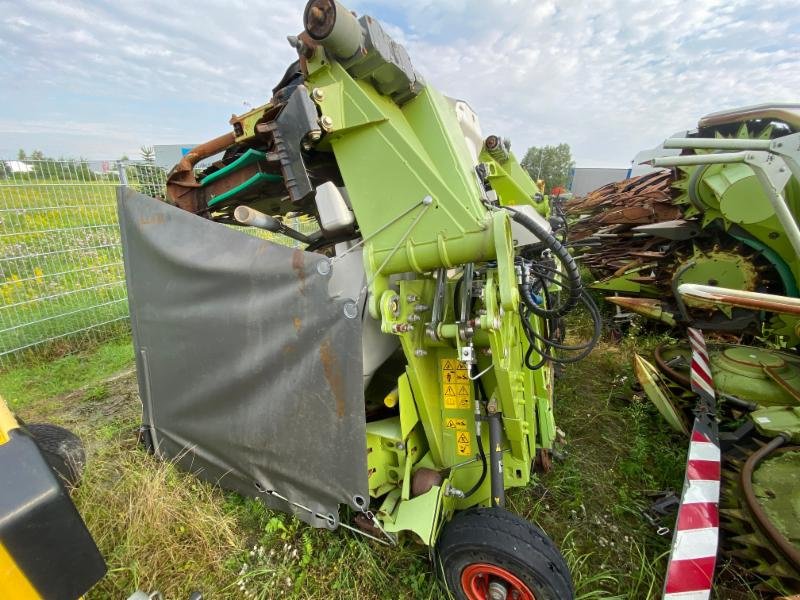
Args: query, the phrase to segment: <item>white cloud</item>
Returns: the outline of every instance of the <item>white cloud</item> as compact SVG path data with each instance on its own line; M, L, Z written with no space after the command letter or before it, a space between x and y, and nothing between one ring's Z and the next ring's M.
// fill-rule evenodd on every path
M352 0L351 8L382 18L388 30L407 46L413 61L430 82L446 93L467 99L480 115L485 131L511 137L518 154L530 145L569 142L578 161L624 166L639 149L652 146L675 130L690 128L704 113L757 102L800 100L800 17L794 0L706 0L702 2L617 0L570 3L542 0L420 0L398 4L396 0ZM0 93L5 121L85 123L86 129L58 134L78 141L92 127L109 134L109 155L119 154L121 131L127 140L141 131L140 143L161 142L167 137L189 141L212 137L225 128L229 114L264 102L294 55L285 38L301 30L302 0L273 0L224 2L179 0L169 3L145 0L136 3L62 2L43 0L14 3L0 1L2 53L0 59L8 84ZM10 135L0 122L0 136Z

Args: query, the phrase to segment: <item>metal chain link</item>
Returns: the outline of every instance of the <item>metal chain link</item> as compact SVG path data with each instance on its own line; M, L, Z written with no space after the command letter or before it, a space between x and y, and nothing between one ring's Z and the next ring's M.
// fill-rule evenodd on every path
M349 525L339 520L338 525L384 545L396 546L398 542L394 536L385 531L372 511L367 509L361 511L386 538L386 540L379 538L357 528ZM280 500L311 515L312 517L328 522L333 529L337 526L337 519L332 515L326 515L316 512L312 509L297 502L291 500L274 490L265 490L259 489L262 493Z

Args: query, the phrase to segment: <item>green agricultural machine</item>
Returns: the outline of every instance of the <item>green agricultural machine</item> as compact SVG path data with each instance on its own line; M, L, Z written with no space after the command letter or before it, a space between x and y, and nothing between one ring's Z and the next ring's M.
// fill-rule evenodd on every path
M356 17L335 0L311 0L304 10L304 32L288 39L298 53L266 104L231 119L231 131L194 149L169 173L166 203L123 189L119 209L143 411L142 439L152 451L209 480L257 498L318 528L349 528L382 544L417 543L428 547L448 587L457 599L566 599L574 596L570 573L556 546L538 527L503 509L506 489L528 485L537 470L548 470L557 434L553 410L553 364L578 360L589 352L600 331L599 312L582 286L578 267L549 222L550 201L521 168L505 139L483 135L476 115L465 102L446 97L420 77L405 51L371 16ZM564 344L562 317L582 303L596 319L594 339L575 347Z
M796 351L800 335L800 302L797 283L800 272L800 194L800 105L759 106L707 116L697 131L666 140L662 149L681 153L653 158L651 165L671 169L606 187L571 205L570 213L582 215L573 226L574 239L587 248L584 257L599 279L593 286L608 293L613 304L668 325L703 328L709 336L707 370L719 400L713 418L719 425L723 464L720 524L725 531L721 550L745 562L761 577L760 587L769 592L794 593L800 592L800 358ZM688 436L692 421L700 414L692 382L695 366L689 341L657 347L652 362L636 354L633 369L644 391L674 430Z
M800 211L800 174L797 170L796 132L800 130L800 105L766 105L711 114L701 119L696 130L666 141L660 153L678 152L682 154L654 158L652 165L671 169L612 184L568 204L571 242L584 246L581 260L597 279L592 285L620 308L666 324L694 327L764 339L780 347L794 347L800 340L800 321L790 315L766 314L756 308L683 301L677 291L681 284L696 284L798 297L800 285L800 235L793 224Z

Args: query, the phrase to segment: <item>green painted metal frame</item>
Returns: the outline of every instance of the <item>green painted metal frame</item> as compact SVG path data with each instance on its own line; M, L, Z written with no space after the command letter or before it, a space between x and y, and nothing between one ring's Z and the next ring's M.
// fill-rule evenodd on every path
M552 401L553 383L550 365L531 372L522 361L529 345L522 331L509 215L504 211L491 211L483 204L481 187L456 116L448 100L428 85L415 97L400 106L367 83L355 80L319 47L307 61L306 84L327 128L317 150L334 152L364 241L364 261L371 298L369 313L380 321L384 333L398 335L408 366L398 380L399 417L367 424L372 497L386 497L377 515L388 532L414 532L423 543L433 544L440 528L454 510L490 501L490 477L470 499L446 493L451 486L466 491L480 477L481 463L476 458L475 386L469 383L468 401L455 408L444 406L442 360L458 361L463 342L458 335L453 298L458 272L448 280L439 339L432 338L421 325L409 326L419 315L419 305L433 306L436 270L456 268L474 262L484 271L479 320L474 337L478 371L485 371L483 387L502 413L505 487L524 486L532 479L531 467L537 448L552 448L556 434ZM489 180L502 205L529 204L546 217L549 203L512 155L500 164L484 152L479 159L489 166ZM445 482L412 499L410 484L414 472L425 466L448 474ZM470 455L465 457L456 443L468 432ZM488 455L488 425L481 422L481 440ZM391 283L391 274L414 273L418 276ZM543 324L535 319L533 325L541 331ZM460 423L460 429L448 427L447 423Z

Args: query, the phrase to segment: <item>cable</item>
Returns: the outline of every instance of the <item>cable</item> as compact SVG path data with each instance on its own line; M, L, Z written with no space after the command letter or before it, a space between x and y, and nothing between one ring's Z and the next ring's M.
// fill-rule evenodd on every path
M593 299L586 291L582 289L580 299L590 312L593 322L593 333L589 341L583 344L575 345L568 345L560 343L542 336L534 330L529 321L529 315L523 313L522 318L523 330L530 344L525 356L525 366L532 370L538 369L548 360L561 364L569 364L577 362L588 356L599 340L602 333L602 320L598 309ZM566 357L557 357L547 351L551 349L566 351L580 351L578 355ZM535 365L530 363L531 356L534 350L541 356L541 360ZM541 342L541 349L536 341Z
M549 232L526 214L509 207L501 207L511 214L512 219L527 229L541 241L546 247L550 249L565 269L568 284L567 288L568 296L563 305L553 309L544 309L539 307L533 299L528 282L520 286L521 296L531 312L541 317L560 316L572 310L579 303L582 287L580 272L576 262L565 246L561 243Z
M475 494L484 482L488 471L488 461L482 444L481 427L477 422L476 433L476 440L480 457L482 464L482 469L480 477L476 483L466 492L464 497L467 498ZM483 403L488 403L488 399L480 377L475 380L475 392L480 398Z

